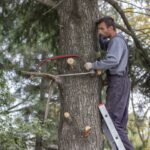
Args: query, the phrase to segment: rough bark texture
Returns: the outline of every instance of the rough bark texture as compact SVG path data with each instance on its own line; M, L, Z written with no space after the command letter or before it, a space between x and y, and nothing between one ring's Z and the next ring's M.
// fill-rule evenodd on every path
M61 111L59 133L59 150L99 150L103 149L100 118L98 109L98 105L100 100L100 87L101 83L98 77L94 76L86 75L88 76L71 77L67 77L63 78L63 84L64 85L60 86L62 96L61 105ZM58 8L58 13L60 21L60 45L59 50L60 54L80 54L82 59L76 59L77 65L74 69L70 69L67 65L66 60L62 61L59 65L59 70L61 74L64 73L82 72L86 70L84 70L83 66L86 61L93 61L95 58L95 49L97 49L97 41L95 29L95 21L99 18L99 14L97 0L64 0ZM81 133L83 128L88 125L91 126L91 135L87 138L82 137ZM69 112L72 118L72 122L68 123L63 116L64 112Z

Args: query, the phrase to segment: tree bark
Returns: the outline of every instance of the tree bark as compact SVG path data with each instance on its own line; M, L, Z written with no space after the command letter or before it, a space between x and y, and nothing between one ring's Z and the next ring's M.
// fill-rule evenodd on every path
M63 84L59 86L61 91L61 108L59 130L59 150L99 150L103 149L103 142L101 130L101 126L100 117L98 109L98 106L100 99L101 84L100 80L97 76L93 76L87 75L88 76L65 77L63 79ZM75 68L71 68L67 65L66 60L61 61L58 67L61 74L66 73L84 72L85 71L83 66L85 62L90 61L94 61L97 47L97 35L95 31L95 22L99 17L99 13L97 0L64 0L58 8L60 30L59 53L62 54L80 54L81 58L76 60L76 64ZM86 138L82 136L82 132L86 126L91 126L91 131L90 135ZM64 117L64 112L69 112L71 118L71 122L66 120Z

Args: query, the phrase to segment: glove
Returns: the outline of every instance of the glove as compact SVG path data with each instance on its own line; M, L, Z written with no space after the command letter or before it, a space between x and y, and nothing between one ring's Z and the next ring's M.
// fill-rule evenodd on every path
M92 63L90 62L88 62L84 64L85 69L88 71L92 69Z

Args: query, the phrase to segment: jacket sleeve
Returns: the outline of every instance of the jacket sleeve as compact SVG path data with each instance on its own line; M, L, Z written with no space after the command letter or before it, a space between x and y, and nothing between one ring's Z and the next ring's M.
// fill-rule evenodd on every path
M102 69L104 70L112 68L118 65L123 54L124 48L124 42L121 38L117 37L113 38L110 42L108 46L107 53L104 59L97 61L96 60L93 64L92 62L92 69Z

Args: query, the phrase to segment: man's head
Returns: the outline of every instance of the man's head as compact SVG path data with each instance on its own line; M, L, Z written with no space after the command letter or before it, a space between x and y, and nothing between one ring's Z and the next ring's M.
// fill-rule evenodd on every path
M106 16L102 18L97 21L96 23L98 30L98 34L99 34L105 37L111 37L115 32L116 34L116 28L115 23L113 18L109 16Z

